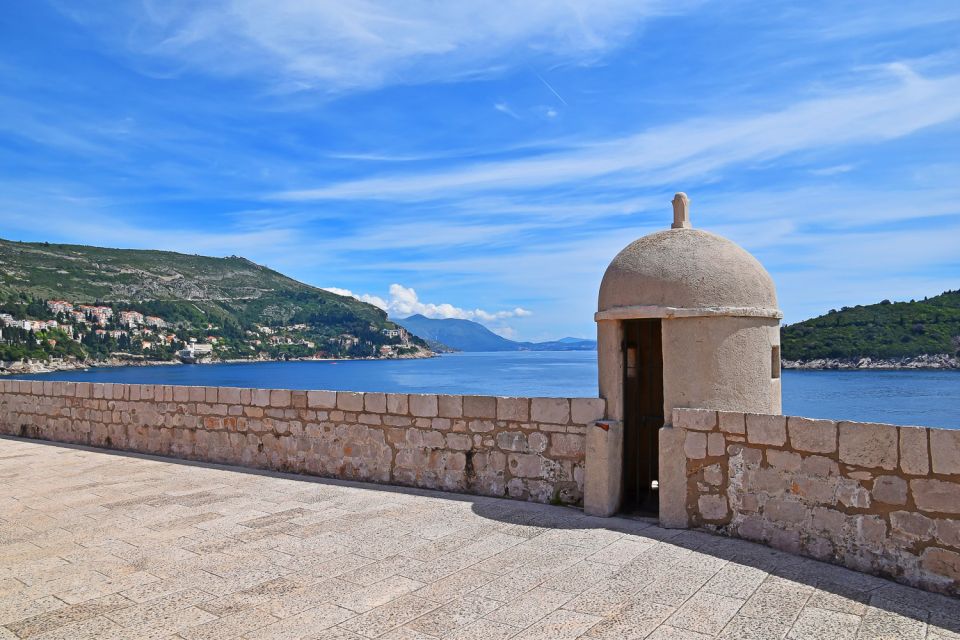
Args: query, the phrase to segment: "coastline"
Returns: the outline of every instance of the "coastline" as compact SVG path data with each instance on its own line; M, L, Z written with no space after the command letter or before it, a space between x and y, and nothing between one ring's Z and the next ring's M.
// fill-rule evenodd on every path
M9 362L0 361L0 377L11 375L28 375L68 371L87 371L95 369L158 366L184 366L188 364L177 360L151 360L113 357L105 360L95 361L84 361L53 359L46 361L33 360ZM376 358L372 357L358 358L290 358L212 359L206 359L191 364L198 365L223 364L250 364L276 362L328 362L369 360L370 361L381 361L434 358L439 355L435 352L430 351L415 355L407 355L390 358Z
M864 357L860 358L826 358L806 360L782 360L781 365L783 369L806 370L951 370L960 370L960 357L943 354L925 354L920 356L888 359Z

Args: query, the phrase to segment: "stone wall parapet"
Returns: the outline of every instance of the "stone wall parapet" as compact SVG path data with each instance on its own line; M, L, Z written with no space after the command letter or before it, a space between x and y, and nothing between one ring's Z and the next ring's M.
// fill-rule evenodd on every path
M580 504L583 495L586 428L604 415L605 403L599 398L530 398L272 389L9 380L0 380L0 433L197 460L340 478L429 488L544 502Z
M960 595L960 430L955 430L693 409L675 409L671 422L684 442L682 449L686 458L686 508L689 525L751 540L932 590Z

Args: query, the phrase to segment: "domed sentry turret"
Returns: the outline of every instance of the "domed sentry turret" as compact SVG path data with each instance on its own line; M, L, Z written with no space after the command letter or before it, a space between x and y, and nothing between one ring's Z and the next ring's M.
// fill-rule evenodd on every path
M685 407L777 414L781 411L779 328L780 313L773 281L761 264L740 246L717 235L691 227L688 196L679 192L673 200L674 218L671 228L640 238L623 249L608 266L601 285L597 311L600 395L607 400L607 419L623 423L622 495L618 501L621 510L658 514L660 494L667 489L660 480L661 467L672 464L660 440L669 437L672 408ZM669 525L670 515L660 512L661 522ZM586 507L597 514L611 509Z

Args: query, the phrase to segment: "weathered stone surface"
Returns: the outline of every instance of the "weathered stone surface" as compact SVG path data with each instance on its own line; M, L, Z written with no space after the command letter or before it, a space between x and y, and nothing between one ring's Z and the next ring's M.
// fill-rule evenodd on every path
M701 515L705 520L714 521L724 520L728 517L729 513L727 498L722 495L706 494L700 496L698 500L698 508Z
M935 547L925 549L921 557L921 564L922 568L936 575L941 576L953 581L960 580L960 553Z
M910 481L910 489L918 509L925 512L952 514L960 514L960 493L956 484L935 479L915 479Z
M386 396L384 393L368 393L370 392L364 394L364 410L369 413L384 413L387 411Z
M345 411L358 412L363 411L364 405L363 393L345 392L337 392L337 409Z
M725 433L742 435L746 434L745 417L743 413L736 412L718 411L718 422L720 430Z
M604 418L605 408L605 401L601 398L575 398L571 400L571 419L574 424L588 424Z
M442 395L438 397L438 410L439 416L447 418L459 418L463 417L463 396Z
M896 427L891 425L851 422L840 422L839 427L839 446L840 460L847 464L871 468L896 469L898 462L898 431Z
M726 443L723 434L719 433L709 433L707 437L707 451L709 456L716 457L721 456L724 454Z
M899 431L900 466L904 473L921 476L926 475L929 471L928 436L928 430L924 428L902 427Z
M901 478L894 476L880 476L875 479L872 491L872 496L875 501L892 505L902 505L906 504L907 498L907 482Z
M409 400L410 414L416 417L438 417L438 399L437 395L425 394L409 394Z
M673 420L673 426L692 430L705 431L713 431L717 426L717 412L700 409L674 409Z
M552 422L531 422L530 399L344 392L137 385L99 385L67 383L41 383L33 396L33 383L25 383L31 393L20 400L18 395L0 394L0 434L12 423L19 434L21 424L28 423L23 433L74 442L219 462L227 462L352 479L409 484L423 487L504 495L509 484L511 496L534 500L576 503L583 497L585 452L584 440L589 422L571 423L571 399L538 399L538 415ZM598 399L576 399L578 418L594 417L604 406ZM65 420L82 393L91 398L85 420ZM516 473L507 465L507 453L518 454L512 460ZM19 394L20 381L12 393Z
M531 420L535 422L566 425L570 420L570 403L568 399L562 398L533 398L530 400L531 414Z
M470 418L497 419L497 398L485 396L463 396L463 417Z
M409 412L409 399L407 394L386 394L386 411L391 414L404 415Z
M912 541L917 540L927 540L932 537L934 529L934 521L923 515L908 511L895 511L890 514L891 531L894 536Z
M960 474L960 430L933 429L929 431L930 443L930 454L933 472L940 474Z
M269 473L238 476L233 471L13 440L5 440L0 467L6 493L27 505L35 541L3 544L7 569L31 581L0 577L0 638L48 639L137 638L290 638L422 640L429 638L553 640L584 638L603 640L866 638L952 640L960 612L957 601L739 541L693 533L670 542L674 533L640 520L618 519L615 530L574 510L491 499L465 504L462 498L359 484L314 483ZM934 546L911 569L941 586L956 569L956 556ZM407 479L452 488L465 486L461 451L445 460L446 468ZM477 453L470 488L507 496L507 481ZM508 489L516 497L544 496L542 485L520 481ZM796 551L796 532L769 531L769 543ZM0 504L0 520L21 523L27 514L8 501ZM762 520L733 525L749 537L765 540ZM803 552L833 547L825 536L804 536ZM118 478L136 478L149 492L131 495L129 482L114 482ZM229 529L242 539L221 535Z
M686 457L693 460L697 460L705 458L707 454L707 434L702 432L692 431L687 431L685 437L683 450Z
M751 414L746 414L747 442L755 444L761 444L777 446L783 446L786 442L786 418L782 416Z
M834 453L837 449L837 424L829 420L817 420L790 416L788 420L788 429L791 446L798 451L818 453Z

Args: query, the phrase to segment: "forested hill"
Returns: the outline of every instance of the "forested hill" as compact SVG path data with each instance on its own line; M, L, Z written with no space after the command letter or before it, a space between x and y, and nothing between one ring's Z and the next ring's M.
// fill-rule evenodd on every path
M936 354L958 354L960 350L960 290L949 291L934 297L908 302L891 302L887 300L872 305L849 307L831 311L825 315L782 327L782 355L785 360L808 360L824 358L906 358Z
M73 305L104 305L114 312L108 323L100 323L103 330L118 337L120 344L108 345L107 351L126 350L141 339L157 350L157 333L121 325L116 321L121 312L132 312L162 319L164 325L184 344L192 338L204 343L209 335L216 338L216 354L225 357L340 355L379 356L384 345L406 345L406 335L396 336L397 326L387 319L385 312L369 304L313 287L240 257L217 258L163 251L101 248L90 246L0 241L0 311L19 319L59 319L62 324L71 320L70 313L53 313L49 301L64 301ZM122 340L125 331L131 340Z

